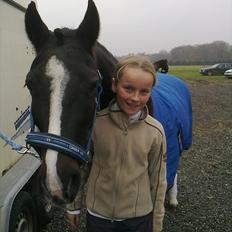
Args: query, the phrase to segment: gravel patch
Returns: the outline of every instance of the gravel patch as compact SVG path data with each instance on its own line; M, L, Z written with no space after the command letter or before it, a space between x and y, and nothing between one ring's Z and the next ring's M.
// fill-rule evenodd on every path
M225 80L223 76L221 80L215 81L187 81L192 95L193 113L193 147L188 151L183 153L181 163L178 174L178 199L179 203L178 207L174 209L166 207L166 211L164 221L164 232L231 232L232 230L232 80ZM43 232L71 232L65 221L63 212L57 211L54 216L54 218ZM81 219L81 226L76 232L85 232L85 219L83 215Z

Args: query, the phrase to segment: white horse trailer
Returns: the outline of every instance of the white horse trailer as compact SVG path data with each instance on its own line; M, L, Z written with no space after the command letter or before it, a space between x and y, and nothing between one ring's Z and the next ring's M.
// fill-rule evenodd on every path
M24 86L25 78L34 57L34 52L28 39L25 32L24 21L25 10L30 1L26 0L0 0L0 132L7 134L11 137L15 134L14 122L30 104L31 99L29 93ZM25 231L32 232L36 231L36 216L33 208L34 204L33 198L30 191L31 187L30 180L40 165L40 161L36 158L28 154L21 155L11 149L12 148L0 139L0 232L20 232ZM24 140L26 132L19 135L15 141L18 144L25 144Z

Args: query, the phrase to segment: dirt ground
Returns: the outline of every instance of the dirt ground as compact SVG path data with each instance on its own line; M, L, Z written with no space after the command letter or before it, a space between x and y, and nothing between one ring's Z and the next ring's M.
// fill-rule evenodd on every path
M225 80L223 76L221 80L211 82L202 80L191 82L186 82L189 86L192 95L193 117L193 145L191 149L183 154L181 164L179 170L179 191L178 195L179 205L176 209L166 209L166 213L164 223L164 232L188 232L192 231L223 232L232 231L232 80Z
M178 174L178 198L179 204L176 209L166 208L163 232L193 232L197 231L202 232L232 232L232 80L226 80L223 76L221 80L213 81L200 80L187 82L192 95L193 117L193 147L188 151L183 153L181 163ZM70 231L64 224L62 215L57 214L54 220L48 227L46 231ZM85 232L84 221L82 221L79 232Z

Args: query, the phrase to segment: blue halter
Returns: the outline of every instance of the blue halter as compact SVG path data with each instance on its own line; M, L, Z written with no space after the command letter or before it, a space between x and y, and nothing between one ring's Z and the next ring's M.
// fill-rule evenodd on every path
M82 163L87 164L90 160L91 159L89 154L91 143L94 123L96 118L96 114L99 109L100 111L100 96L102 92L102 87L101 83L102 77L98 69L99 80L98 83L96 87L96 103L94 115L93 120L91 127L89 131L88 140L85 148L84 148L78 144L69 139L54 134L41 132L35 132L34 130L35 126L33 120L32 114L30 108L31 118L31 132L27 134L26 138L26 142L27 146L38 147L40 147L53 150L64 153L64 154L68 155L76 160L80 161Z

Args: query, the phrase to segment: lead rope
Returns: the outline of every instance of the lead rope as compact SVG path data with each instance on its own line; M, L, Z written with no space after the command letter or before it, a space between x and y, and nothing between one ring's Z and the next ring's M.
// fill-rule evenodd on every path
M15 140L13 140L6 135L4 133L0 132L0 138L6 142L6 145L10 145L13 151L14 150L18 151L22 150L23 146L23 145L18 144L13 141Z
M8 145L12 147L10 148L20 154L29 154L38 159L40 159L40 157L39 155L35 153L30 151L30 146L25 145L17 144L14 140L4 133L0 131L0 139L2 139L6 144L4 146ZM19 119L24 115L31 115L31 109L29 106L25 111L19 118ZM30 124L33 125L33 123L34 122L30 121ZM18 127L16 125L16 129L18 129L19 125ZM32 120L32 117L30 117L30 120ZM17 119L16 123L18 121Z
M5 144L11 146L11 149L15 151L20 154L29 154L35 157L36 158L40 159L40 156L38 154L34 153L29 150L29 147L19 144L18 144L12 139L6 135L4 133L0 132L0 138L7 143Z

